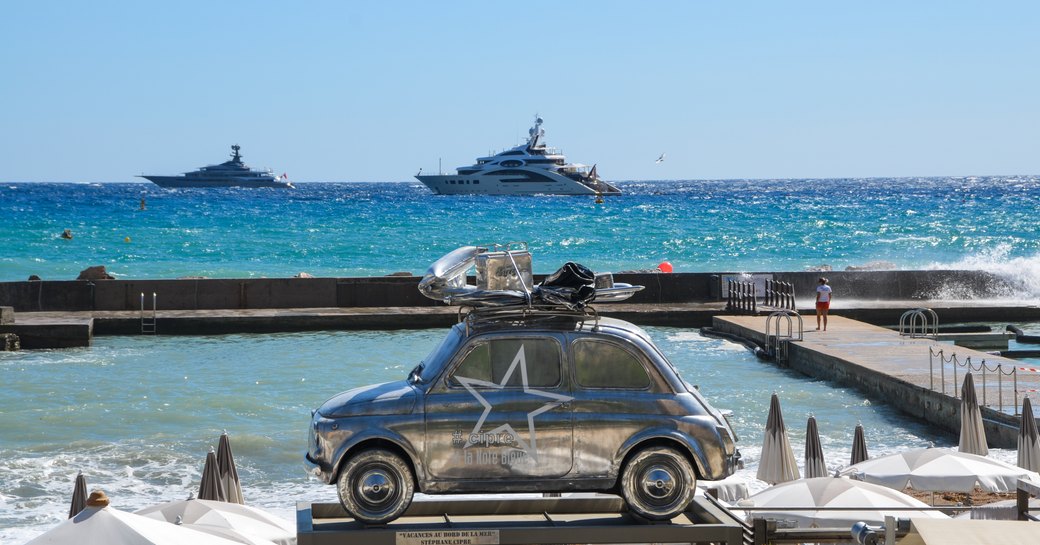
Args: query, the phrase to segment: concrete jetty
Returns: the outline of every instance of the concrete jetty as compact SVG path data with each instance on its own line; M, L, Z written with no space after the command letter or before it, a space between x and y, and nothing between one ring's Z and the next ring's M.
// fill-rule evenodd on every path
M355 278L153 279L0 282L0 307L7 307L0 321L0 334L18 335L23 349L89 346L93 335L149 334L152 328L142 328L142 318L155 318L154 333L185 335L351 329L389 329L443 327L456 322L458 309L423 297L417 289L417 275ZM914 307L930 307L941 313L944 323L971 322L1040 321L1040 307L1012 298L996 303L986 299L948 300L944 294L971 293L978 297L1006 296L1010 287L1001 279L981 271L854 271L828 273L837 293L832 313L876 324L895 325L901 312ZM646 287L624 304L595 304L597 312L638 324L697 328L711 325L714 316L726 313L727 282L735 278L757 285L771 279L792 285L800 311L811 314L817 272L735 273L615 273L615 280ZM540 282L545 275L535 275L535 282Z
M916 418L955 435L960 433L960 389L970 361L980 402L989 446L1005 448L1015 448L1020 419L1017 414L1022 395L1028 390L1040 391L1040 374L1016 371L1022 364L1013 360L953 344L950 335L944 341L934 338L910 338L890 329L839 316L830 316L828 330L816 331L815 317L808 313L803 317L805 329L801 340L789 340L784 365L812 377L855 388L869 397L880 400ZM771 346L776 337L767 333L767 318L763 316L716 316L713 320L713 330ZM776 332L776 321L769 323L770 334ZM781 336L788 334L785 322L780 329ZM987 368L984 379L980 365Z

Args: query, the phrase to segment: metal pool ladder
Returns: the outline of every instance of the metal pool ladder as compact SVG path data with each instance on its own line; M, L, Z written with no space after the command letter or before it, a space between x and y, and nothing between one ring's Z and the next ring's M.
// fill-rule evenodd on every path
M145 293L141 291L140 298L140 314L141 334L156 334L156 309L157 293L153 292L152 297L151 313L149 317L146 313L145 304Z
M906 311L902 314L899 324L899 334L902 336L908 336L912 338L923 337L937 338L938 334L938 317L936 312L929 308L917 308Z
M802 316L795 310L782 309L773 312L767 316L765 332L767 343L774 357L779 364L788 361L788 343L793 340L803 341L804 327ZM786 333L782 333L781 318L786 322ZM797 338L795 337L794 318L797 318Z

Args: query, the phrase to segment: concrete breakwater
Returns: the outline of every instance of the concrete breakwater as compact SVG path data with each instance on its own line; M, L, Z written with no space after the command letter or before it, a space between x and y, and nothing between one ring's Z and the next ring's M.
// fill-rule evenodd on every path
M209 279L0 282L0 306L12 310L10 323L0 324L0 333L15 334L23 349L89 346L94 335L135 335L139 334L192 335L358 329L381 330L447 327L458 319L457 309L423 297L416 288L419 278L412 275L358 278ZM880 325L895 325L905 309L924 306L938 310L942 323L1040 320L1040 307L1023 302L994 304L984 299L944 301L944 294L970 294L976 297L1007 297L1010 287L998 277L977 271L828 272L838 295L832 313ZM618 274L615 280L646 286L627 302L596 305L597 312L643 325L695 328L710 326L714 316L727 313L727 287L730 279L763 285L766 279L790 283L795 289L797 310L813 313L817 272L742 274L738 273Z
M156 310L253 309L354 307L422 307L443 305L421 295L416 288L419 276L388 276L357 278L300 278L36 281L0 282L0 306L11 306L17 312L63 311L126 311L141 310L141 293L145 294L145 304L150 310L152 293L156 294ZM734 279L762 284L766 278L793 284L799 306L812 307L818 277L825 274L834 286L836 300L893 301L1006 298L1014 297L1015 288L1002 278L982 271L838 271L834 272L698 273L655 274L651 273L615 273L616 281L646 286L627 303L657 305L683 303L705 303L721 301L726 297L726 281ZM545 277L536 275L536 282Z

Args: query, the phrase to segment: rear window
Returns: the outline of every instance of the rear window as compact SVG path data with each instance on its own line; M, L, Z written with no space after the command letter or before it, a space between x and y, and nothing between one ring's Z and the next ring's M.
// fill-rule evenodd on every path
M586 388L632 389L645 390L650 384L650 378L640 358L618 345L603 341L589 339L575 341L572 346L576 376L579 385Z

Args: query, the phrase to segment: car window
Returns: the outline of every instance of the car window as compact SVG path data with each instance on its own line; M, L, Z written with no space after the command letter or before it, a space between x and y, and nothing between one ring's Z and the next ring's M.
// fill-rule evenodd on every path
M644 389L650 385L650 378L639 358L616 344L597 340L586 339L574 342L572 346L576 376L579 385L588 388Z
M561 347L555 339L545 338L525 338L523 339L496 339L475 343L451 376L448 382L454 386L462 386L459 377L491 383L507 387L521 388L525 386L524 378L526 374L526 387L554 387L561 383Z

